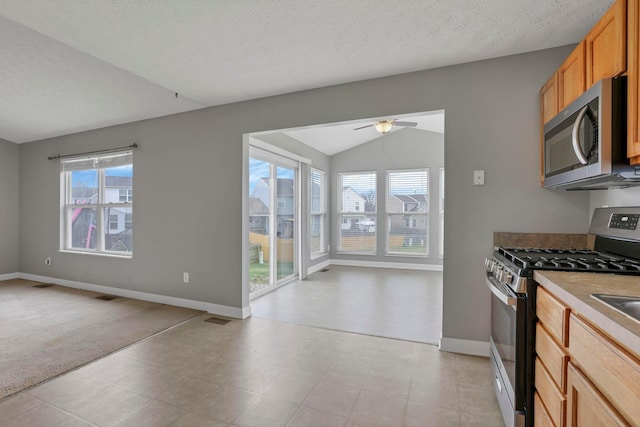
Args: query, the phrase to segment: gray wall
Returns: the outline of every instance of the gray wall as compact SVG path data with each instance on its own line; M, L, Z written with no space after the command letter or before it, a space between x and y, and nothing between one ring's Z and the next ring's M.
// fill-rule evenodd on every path
M19 254L18 250L19 244L19 164L18 160L19 156L19 145L0 139L0 274L14 273L18 272L19 260Z
M372 117L445 109L445 138L446 198L443 337L488 341L490 298L483 279L483 259L491 253L493 231L584 232L588 225L589 194L548 191L539 187L539 89L570 51L570 46L549 50L342 85L206 109L20 145L20 271L240 307L247 301L242 292L243 226L243 194L245 147L242 134ZM136 196L134 212L134 258L126 260L56 252L59 246L59 164L45 158L52 153L71 153L130 144L134 139L142 147L134 153L134 188ZM486 186L472 186L473 169L486 169ZM191 272L191 284L181 284L182 271ZM44 266L44 256L53 256L53 266Z
M606 206L612 207L619 206L640 206L640 187L635 188L623 189L616 189L601 191L590 191L590 213L592 213L595 208Z
M444 135L415 129L402 129L335 155L331 157L331 187L332 191L331 204L331 213L337 212L340 193L337 180L337 174L343 172L377 171L377 255L367 255L341 254L337 252L337 244L340 231L339 216L334 214L331 221L332 236L331 259L426 264L443 264L438 255L438 235L439 169L444 166ZM387 231L386 200L386 171L397 169L413 169L429 167L431 194L430 192L429 241L429 258L393 256L386 256L386 235Z

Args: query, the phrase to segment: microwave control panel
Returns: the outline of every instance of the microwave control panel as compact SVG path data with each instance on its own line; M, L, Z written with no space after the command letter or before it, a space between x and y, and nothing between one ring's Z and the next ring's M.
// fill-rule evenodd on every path
M628 230L634 230L637 228L640 217L640 214L612 214L609 224L609 228L621 229Z

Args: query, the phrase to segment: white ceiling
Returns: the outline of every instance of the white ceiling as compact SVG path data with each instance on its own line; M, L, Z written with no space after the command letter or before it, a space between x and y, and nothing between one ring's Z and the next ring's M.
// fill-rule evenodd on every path
M235 0L155 0L95 0L84 2L73 0L0 0L0 138L20 143L221 104L308 89L559 46L578 42L614 0Z

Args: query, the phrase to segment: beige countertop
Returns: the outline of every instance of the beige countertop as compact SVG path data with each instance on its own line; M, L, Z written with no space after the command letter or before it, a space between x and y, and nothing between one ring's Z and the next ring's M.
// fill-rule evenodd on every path
M634 276L596 273L582 273L536 270L533 278L544 287L573 309L573 312L588 320L594 325L616 340L622 346L640 359L640 323L593 298L590 294L597 293L640 297L640 276Z

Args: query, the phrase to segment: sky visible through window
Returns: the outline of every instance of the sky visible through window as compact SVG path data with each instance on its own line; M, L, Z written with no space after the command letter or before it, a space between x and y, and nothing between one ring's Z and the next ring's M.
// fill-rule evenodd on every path
M74 187L97 188L97 174L95 169L88 170L80 170L72 172L72 181ZM133 168L131 164L117 167L113 167L105 169L105 176L119 176L132 177L133 173Z
M250 166L249 189L249 194L252 194L256 186L260 179L269 177L270 171L270 163L260 160L254 158L250 158ZM286 168L277 168L277 178L283 178L294 179L294 170Z

